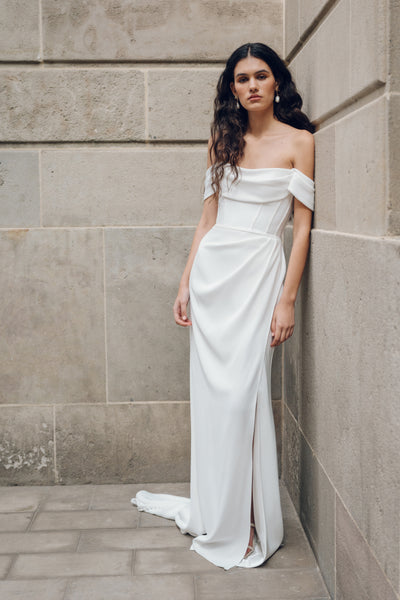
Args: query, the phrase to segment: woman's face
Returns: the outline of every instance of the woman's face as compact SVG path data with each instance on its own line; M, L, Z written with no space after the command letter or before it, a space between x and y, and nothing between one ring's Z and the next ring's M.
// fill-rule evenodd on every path
M238 97L240 103L247 111L260 111L270 107L274 100L275 91L279 88L269 66L262 60L252 56L248 56L240 60L236 65L234 71L234 81L230 84L233 94ZM252 95L258 96L251 100Z

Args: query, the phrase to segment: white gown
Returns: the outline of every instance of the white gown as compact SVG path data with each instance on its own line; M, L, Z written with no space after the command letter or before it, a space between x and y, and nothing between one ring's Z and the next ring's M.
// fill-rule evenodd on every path
M297 169L273 168L248 169L239 167L239 180L233 183L234 172L229 165L225 165L215 224L201 239L192 267L189 281L191 326L190 331L191 480L189 498L174 495L152 493L142 490L130 501L141 510L174 520L182 533L188 533L194 537L190 548L214 564L228 570L233 567L256 567L270 557L282 544L284 532L280 499L275 431L271 400L271 367L273 351L270 327L274 308L281 294L286 270L282 240L283 230L291 214L294 196L309 208L314 211L314 181ZM252 487L255 522L254 551L247 559L243 559L249 540ZM210 167L206 170L204 200L213 193ZM254 455L252 450L254 431Z

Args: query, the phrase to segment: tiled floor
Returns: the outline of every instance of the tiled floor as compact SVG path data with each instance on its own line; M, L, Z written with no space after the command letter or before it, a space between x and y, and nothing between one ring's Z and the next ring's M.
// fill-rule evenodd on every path
M0 487L0 600L149 600L155 599L168 600L327 600L329 596L307 540L285 488L281 485L281 494L285 528L285 545L260 567L249 569L235 567L227 571L210 563L189 548L193 537L182 534L173 521L160 518L137 510L129 501L139 489L189 496L189 484L127 484L121 485L29 486Z

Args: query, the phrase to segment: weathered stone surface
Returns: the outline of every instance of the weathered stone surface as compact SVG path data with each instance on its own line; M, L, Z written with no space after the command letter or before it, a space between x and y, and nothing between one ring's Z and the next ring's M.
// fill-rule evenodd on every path
M0 533L0 553L25 553L60 552L75 551L78 545L79 535L79 531L55 531L51 532L47 531L39 531L41 532L9 533Z
M284 449L283 454L282 477L297 514L300 514L300 487L301 465L300 446L301 442L300 438L301 434L298 424L285 403L283 417L283 443Z
M39 2L30 0L2 0L0 11L0 61L36 61L40 60L39 20Z
M3 141L60 141L139 140L144 139L144 73L136 68L93 68L89 69L77 68L55 68L41 69L5 69L0 71L0 102L2 107L0 125L0 136Z
M300 518L312 548L317 559L332 598L335 594L335 492L329 480L305 438L300 431L300 448L301 464L300 487Z
M106 257L107 324L107 343L109 402L169 400L189 400L189 329L176 324L173 313L173 307L194 234L194 228L150 228L107 229L105 233Z
M398 464L396 458L400 453L400 418L398 400L398 374L400 370L400 359L397 337L394 333L400 308L400 242L324 232L313 229L307 302L303 305L303 366L302 399L299 415L300 425L324 469L337 490L390 580L395 582L399 576L399 533L393 525L398 522L398 508L400 504Z
M0 446L0 485L32 484L44 484L51 483L54 479L54 446L53 423L53 411L51 407L41 406L36 407L26 406L22 409L17 406L1 406L0 411L0 429L1 433ZM17 503L13 502L12 510L34 510L35 506L26 499L23 508ZM12 508L6 504L6 490L1 501L2 508L0 510L9 510Z
M188 481L190 473L190 403L143 403L137 404L70 406L61 406L56 408L57 454L57 465L61 482L65 484L79 482L83 483L97 481L108 483L118 482L169 481Z
M172 68L168 69L151 69L148 73L148 102L149 140L207 140L210 134L210 125L213 118L213 101L216 94L216 85L222 69L218 68L187 68L183 69Z
M349 59L351 71L349 96L354 95L369 86L378 82L385 83L387 75L386 71L387 61L387 47L386 43L387 37L386 25L388 20L386 5L375 1L355 0L350 0L350 50Z
M380 99L347 116L336 125L335 144L336 215L336 226L339 231L375 235L382 235L386 234L387 155L386 150L387 128L386 124L387 118L386 98L382 97ZM367 121L369 127L364 127Z
M104 300L103 295L103 259L101 230L20 230L3 231L0 235L0 285L4 298L1 309L2 334L0 338L0 352L2 359L0 378L0 403L25 404L29 403L100 402L105 400ZM20 433L16 427L14 433L23 439L25 433L23 414L28 425L25 408L21 412Z
M388 86L390 91L400 91L400 4L398 0L388 0L387 5L390 12L387 20L388 24L388 38L391 42L388 46Z
M71 4L61 3L56 0L42 0L44 40L44 54L46 59L57 60L164 60L225 61L235 48L249 41L266 41L279 53L282 49L282 2L278 0L251 0L244 3L240 0L234 0L227 3L226 0L193 0L189 3L178 0L168 0L161 3L156 0L120 0L116 3L109 0L76 0Z
M311 120L318 118L333 110L349 97L350 66L349 57L350 48L349 17L349 0L342 0L333 9L318 29L296 56L289 66L304 102L303 109Z
M329 7L334 4L336 0L298 0L299 10L299 26L300 36L302 37L304 33L312 24L314 21L316 25L319 20ZM288 3L290 4L290 0Z
M284 2L285 16L285 25L284 29L285 41L285 46L284 50L285 58L291 52L299 40L299 1L293 2Z
M388 190L388 203L387 226L389 235L400 235L400 171L398 167L399 163L400 131L400 95L392 95L388 99L387 109L388 111L388 160L387 165L389 177Z
M336 177L346 177L346 169L344 173L336 172L335 165L335 126L333 125L322 129L315 133L315 198L314 227L321 229L336 230ZM345 148L341 147L340 150L346 152Z
M2 151L0 154L0 227L31 227L40 225L39 169L38 160L38 152Z
M64 600L65 596L64 596L68 581L67 579L58 578L51 580L40 579L20 580L12 580L0 581L0 594L5 598L14 599L21 598L25 600L36 600L39 598L42 600Z
M337 496L336 501L336 537L337 541L336 554L336 567L337 571L336 586L336 600L346 600L350 598L379 598L379 600L397 600L398 597L389 583L367 543L341 501ZM398 532L398 520L393 523ZM396 551L393 546L392 551Z
M279 400L282 396L282 344L276 347L275 346L273 357L271 369L271 384L272 400Z
M159 225L197 225L202 209L201 204L207 159L206 148L173 148L121 150L42 151L42 189L43 223L49 226Z
M189 574L155 574L150 575L109 577L80 577L70 581L64 600L90 600L94 598L98 600L108 600L112 598L116 600L147 600L159 598L163 600L194 600L194 593L193 576Z

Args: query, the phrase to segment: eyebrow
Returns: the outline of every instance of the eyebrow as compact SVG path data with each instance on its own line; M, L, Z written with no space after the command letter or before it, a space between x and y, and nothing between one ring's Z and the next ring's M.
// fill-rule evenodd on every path
M258 71L254 74L257 74L263 72L268 72L266 73L270 72L266 69L262 69ZM235 76L237 77L245 75L247 75L247 73L239 73Z

